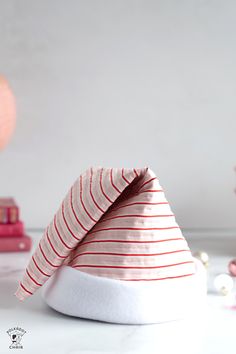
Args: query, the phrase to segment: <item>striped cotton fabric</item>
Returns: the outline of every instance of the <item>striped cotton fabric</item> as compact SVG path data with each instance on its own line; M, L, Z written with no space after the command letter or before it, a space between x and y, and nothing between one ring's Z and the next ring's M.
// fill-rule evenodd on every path
M148 168L138 169L90 168L77 179L62 202L52 221L47 228L35 251L15 294L21 301L31 295L46 282L53 273L62 265L67 265L75 268L79 271L102 277L106 277L126 281L160 281L193 275L195 271L192 255L166 199L162 188L156 175Z

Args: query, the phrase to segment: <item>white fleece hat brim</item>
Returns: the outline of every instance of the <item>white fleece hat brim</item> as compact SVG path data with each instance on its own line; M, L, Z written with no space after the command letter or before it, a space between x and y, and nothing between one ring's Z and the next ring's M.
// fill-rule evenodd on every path
M69 266L62 266L48 281L42 289L42 294L43 298L48 305L54 309L64 314L84 318L122 324L143 324L158 323L180 319L198 312L203 309L206 299L206 272L202 264L196 259L194 259L196 270L196 274L192 276L174 279L170 279L161 281L122 281L101 277L91 275L77 270Z

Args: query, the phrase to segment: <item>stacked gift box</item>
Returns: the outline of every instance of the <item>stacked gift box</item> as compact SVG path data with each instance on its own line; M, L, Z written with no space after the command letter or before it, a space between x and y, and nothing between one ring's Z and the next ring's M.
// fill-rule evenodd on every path
M0 252L6 252L29 251L31 248L31 238L25 234L24 223L20 220L19 215L19 208L15 202L14 198L0 198Z

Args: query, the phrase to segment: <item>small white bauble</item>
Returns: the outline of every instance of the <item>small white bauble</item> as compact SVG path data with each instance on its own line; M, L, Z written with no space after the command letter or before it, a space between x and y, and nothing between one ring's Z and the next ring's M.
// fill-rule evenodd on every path
M209 258L208 254L204 251L198 251L194 253L193 256L202 262L202 264L206 267L208 267L209 263Z
M230 275L226 274L219 274L219 275L215 277L214 282L215 289L222 295L227 295L232 291L234 286L234 282Z

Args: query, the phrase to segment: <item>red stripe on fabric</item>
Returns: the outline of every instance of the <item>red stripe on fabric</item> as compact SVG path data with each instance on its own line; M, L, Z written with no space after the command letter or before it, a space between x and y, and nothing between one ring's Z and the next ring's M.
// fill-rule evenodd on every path
M74 268L101 268L118 269L155 269L171 267L181 265L187 264L191 264L195 262L191 261L187 261L185 262L177 263L168 265L156 266L148 266L144 267L134 266L117 266L99 265L76 265L72 267Z
M32 277L27 268L26 267L26 272L29 277L36 285L41 286L43 285L39 283Z
M165 191L161 190L153 190L149 189L151 190L146 190L139 192L138 193L138 194L147 193L163 192Z
M92 231L91 230L89 234L91 235L91 234L103 231L117 230L121 230L132 231L132 230L137 231L143 231L160 230L166 230L175 229L179 229L179 226L171 226L173 227L156 228L145 228L125 227L118 227L104 228Z
M64 259L68 257L69 256L63 256L58 253L54 247L50 239L48 233L48 229L46 232L46 236L49 243L51 247L54 252L59 258L63 258Z
M104 219L100 220L99 223L110 220L121 218L133 218L131 217L140 218L149 218L166 217L174 217L174 214L166 215L149 215L133 214L129 214L127 215L120 215Z
M112 172L113 170L112 168L110 171L110 178L111 184L118 193L121 194L121 192L114 183L113 180Z
M89 230L86 228L84 226L80 221L77 216L74 209L73 202L73 195L72 197L73 192L73 190L72 192L73 186L71 189L71 193L70 202L72 211L76 220L79 224L84 230L84 231L88 232Z
M102 192L102 193L105 197L110 203L113 203L113 201L108 197L104 191L102 183L103 169L102 167L100 174L100 188Z
M71 247L66 244L62 238L58 230L56 223L56 215L55 213L54 220L54 226L57 234L59 238L63 244L67 249L72 249L75 247Z
M146 184L147 184L151 182L152 182L152 181L157 179L157 177L154 177L149 180L143 183L139 188L140 191Z
M126 178L124 175L124 167L122 170L122 177L127 184L131 184L130 183Z
M137 178L139 176L136 170L137 169L133 169L134 172Z
M80 241L80 239L75 236L75 235L69 226L69 225L65 217L64 208L64 200L62 203L62 213L63 219L68 230L72 236L73 237L77 240Z
M21 283L20 282L20 286L24 289L23 290L31 295L33 295L33 293L26 289L24 285Z
M173 238L169 239L155 240L146 241L130 240L100 240L84 242L78 245L79 248L87 244L96 243L131 243L129 244L136 243L148 243L156 243L167 242L185 240L183 237L181 238Z
M77 258L81 256L88 255L101 255L120 256L124 256L137 257L141 257L160 256L165 255L178 253L185 252L190 252L190 250L184 249L185 250L180 250L165 252L161 253L145 254L126 253L122 253L104 252L84 252L77 255L71 260L71 262L75 260Z
M146 279L123 279L121 280L128 281L154 281L163 280L172 279L186 277L195 275L195 273L189 273L191 274L187 274L176 276L162 278Z
M99 206L94 197L92 191L92 185L93 171L91 167L90 178L90 195L94 203L99 210L103 213L105 213L105 211Z
M61 265L55 265L49 261L44 252L40 243L39 244L39 248L44 258L49 265L53 267L57 268Z
M83 201L83 185L82 174L80 177L80 200L81 204L87 215L88 215L90 219L96 223L99 220L94 219L91 214L90 214L85 206L85 205Z
M151 202L132 202L134 203L130 203L128 204L122 205L119 207L112 209L112 211L115 211L121 209L125 207L136 205L166 205L170 203L166 202L159 202L155 203Z
M48 277L52 276L50 275L49 275L42 271L38 265L35 259L34 260L34 256L32 256L32 259L35 265L40 272L44 275Z

